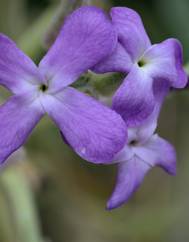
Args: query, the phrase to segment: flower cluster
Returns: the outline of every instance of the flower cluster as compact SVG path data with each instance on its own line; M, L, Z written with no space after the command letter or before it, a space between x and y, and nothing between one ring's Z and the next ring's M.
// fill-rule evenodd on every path
M171 175L175 175L176 171L176 155L174 147L155 133L159 114L163 101L168 94L171 88L182 88L186 86L187 82L187 76L182 67L182 47L179 41L175 39L168 39L158 44L151 44L140 17L134 10L122 7L116 7L111 9L110 13L113 26L116 31L118 38L118 43L112 54L92 68L96 73L115 72L121 72L126 74L125 79L118 89L113 97L112 104L112 109L121 115L125 122L128 134L128 139L125 146L114 158L114 163L118 163L118 168L117 183L113 193L107 204L108 209L116 208L126 202L132 194L140 185L146 173L154 166L160 166Z
M165 140L154 134L162 104L171 87L182 88L187 84L187 77L182 67L182 48L180 42L174 39L169 39L159 44L152 45L146 33L139 15L131 9L120 7L112 8L110 13L111 19L101 10L95 7L81 7L68 17L55 42L41 61L38 66L18 48L14 42L4 35L0 34L0 83L14 94L0 107L0 161L2 165L10 155L22 146L33 129L43 116L47 113L58 127L65 142L80 156L86 160L98 164L102 163L109 164L118 163L118 177L115 189L106 208L111 209L117 207L126 202L142 181L146 173L154 166L160 166L170 174L175 174L176 166L176 157L174 148ZM91 97L77 90L70 85L89 69L97 73L116 72L121 72L125 74L125 79L113 96L112 107L108 107Z

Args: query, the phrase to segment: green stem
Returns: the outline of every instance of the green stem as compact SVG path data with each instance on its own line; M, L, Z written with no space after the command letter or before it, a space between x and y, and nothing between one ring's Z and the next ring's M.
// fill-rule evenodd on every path
M14 242L43 242L40 234L39 225L36 208L35 208L33 195L27 179L23 172L17 168L18 167L13 166L8 168L1 174L0 179L0 187L3 188L4 197L6 200L7 206L7 210L9 213L9 219L11 222L11 234L15 235Z

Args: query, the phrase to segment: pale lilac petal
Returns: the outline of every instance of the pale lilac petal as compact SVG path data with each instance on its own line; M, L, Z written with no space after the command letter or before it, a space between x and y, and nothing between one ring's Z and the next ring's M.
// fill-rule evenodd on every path
M154 133L157 127L158 117L155 117L154 113L155 115L157 112L155 108L153 112L142 125L136 128L134 128L136 131L137 136L140 144L142 144L146 142Z
M7 37L1 34L0 35L0 85L4 86L14 93L19 94L31 90L32 86L37 84L43 79L40 75L36 66L29 57L28 57L20 50L18 48L14 42Z
M144 144L154 133L157 127L157 124L162 105L165 98L169 90L169 86L167 82L163 81L156 81L156 87L154 91L155 94L156 92L156 101L155 106L153 111L149 116L148 118L144 120L141 124L128 130L128 142L132 142L130 141L137 139L140 144ZM133 132L135 134L135 138L133 134Z
M151 139L142 147L138 147L135 149L135 153L142 159L150 165L153 166L158 166L162 167L165 171L172 175L175 175L176 173L176 153L174 147L169 143L165 140L161 138L157 135L153 135Z
M134 67L133 67L132 71L127 76L124 81L116 92L113 98L113 103L112 108L121 115L129 127L132 127L140 124L153 112L155 105L155 99L153 91L153 80L147 75L140 70L140 68Z
M130 55L133 61L134 62L140 58L141 56L151 44L149 39L144 28L142 21L138 13L131 9L124 7L113 7L111 11L111 15L113 24L118 34L118 38L120 42L125 48L126 50Z
M182 46L178 40L174 39L167 39L167 40L159 44L154 45L144 54L143 58L147 64L146 65L145 69L146 68L149 74L150 75L154 78L160 78L169 81L169 82L172 87L179 88L184 88L187 83L187 76L183 68L183 61Z
M131 195L135 192L142 182L146 174L151 168L151 166L144 162L139 158L135 155L130 161L124 162L119 163L118 168L118 172L116 185L112 194L107 204L107 209L113 209L118 207L127 202Z
M83 158L94 163L111 163L115 154L123 148L126 142L127 134L126 126L120 115L97 101L91 97L84 94L70 87L69 86L55 96L48 96L43 105L48 114L49 114L60 129L65 139L75 151L77 153Z
M133 159L134 154L133 150L131 149L133 148L128 145L125 145L123 149L115 155L112 163L114 164L127 161L131 159L132 157ZM129 131L128 134L129 136Z
M115 72L119 72L128 73L130 70L133 64L130 56L126 51L124 47L119 43L118 43L116 48L113 53L101 62L96 65L92 70L93 71L97 73Z
M43 111L40 105L36 103L30 95L24 96L13 96L5 103L0 107L0 159L0 163L3 163L8 157L10 155L25 143L26 140L32 130L41 118L43 115Z
M40 67L41 71L47 74L47 76L50 80L52 87L56 90L68 85L73 82L84 72L91 68L104 58L111 53L116 46L117 35L113 29L112 25L110 21L103 11L98 8L94 7L82 7L77 10L72 14L68 17L61 31L54 44L40 63Z

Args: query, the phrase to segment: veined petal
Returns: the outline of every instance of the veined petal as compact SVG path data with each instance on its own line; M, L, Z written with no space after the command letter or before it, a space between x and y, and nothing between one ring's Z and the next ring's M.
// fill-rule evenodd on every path
M7 37L1 34L0 35L0 85L3 85L15 94L19 94L30 90L32 84L38 84L42 78L40 75L36 66L29 57L28 57L20 50L18 48L14 42Z
M40 105L35 102L32 97L28 94L23 96L13 96L5 103L0 107L0 163L3 163L8 157L10 155L16 150L23 145L28 137L32 130L41 118L43 115L43 111Z
M47 73L47 76L51 79L52 89L59 90L59 89L68 85L73 82L84 72L91 68L108 55L112 52L116 45L117 36L114 30L110 21L103 11L98 8L94 7L81 7L69 16L54 44L42 60L39 66L42 72Z
M118 172L116 185L112 194L107 204L107 209L113 209L118 207L127 202L131 195L135 192L142 182L146 174L151 168L151 166L144 162L139 158L135 155L133 158L128 161L119 163L118 168Z
M142 21L138 13L131 9L124 7L115 7L111 9L111 15L113 24L118 34L118 38L120 42L124 47L126 50L130 55L133 61L133 62L137 61L147 48L149 48L151 44L149 39L144 28Z
M93 71L97 73L115 72L119 72L128 73L130 70L133 64L130 56L125 49L119 42L117 45L117 46L111 55L106 58L95 66L92 70Z
M126 126L120 115L102 104L101 104L94 99L70 87L67 87L60 93L55 96L47 96L47 98L43 104L47 112L60 129L66 141L75 151L78 155L87 160L96 163L111 163L115 154L121 150L126 143L127 133Z
M161 138L157 135L153 135L151 139L142 147L138 147L135 149L135 153L142 159L146 162L151 166L159 166L161 167L167 172L171 175L175 175L176 173L176 153L174 147L169 143L165 140Z
M182 46L180 42L178 40L174 39L168 39L163 42L162 43L153 45L144 55L143 57L147 64L146 65L147 70L150 75L154 78L160 78L169 81L170 85L173 87L178 88L182 88L186 86L187 82L187 76L183 68L183 61Z
M149 116L148 118L144 120L141 124L135 127L128 129L128 142L132 142L130 141L137 139L140 144L144 144L154 133L157 127L157 124L162 105L165 98L169 90L169 84L163 80L163 81L158 80L154 83L155 88L153 88L155 94L156 100L155 106L153 111Z
M140 124L153 112L155 105L155 98L153 92L153 81L149 76L144 74L140 69L140 68L135 66L128 75L125 79L124 81L116 92L113 98L113 103L112 108L122 116L126 123L128 127L132 127Z

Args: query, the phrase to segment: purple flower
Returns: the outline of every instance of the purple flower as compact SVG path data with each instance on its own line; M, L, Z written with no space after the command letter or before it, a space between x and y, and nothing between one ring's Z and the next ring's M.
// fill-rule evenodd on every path
M162 168L171 175L176 175L176 153L174 147L165 140L160 137L156 134L154 132L157 126L157 120L160 110L163 98L167 94L165 92L158 101L155 107L153 112L143 124L135 128L128 128L128 144L116 155L114 159L114 163L118 163L118 169L117 182L113 192L107 204L107 209L112 209L120 206L128 201L131 196L137 189L139 187L148 171L152 169L154 166L158 166Z
M90 97L69 86L83 73L103 59L112 51L116 44L117 38L108 19L100 9L93 7L83 7L74 12L67 20L54 44L40 63L38 68L23 52L21 52L11 40L0 34L0 84L9 89L14 94L0 108L0 162L2 163L9 155L20 147L26 140L31 131L43 116L47 113L52 119L61 131L65 139L69 144L79 155L85 159L95 163L110 162L115 154L123 148L126 140L126 128L124 122L118 114Z
M156 82L161 81L168 82L170 87L179 88L183 88L187 82L187 77L182 67L182 47L178 40L174 39L168 39L159 44L152 45L146 33L139 15L134 10L123 7L114 7L110 13L114 28L117 32L119 41L115 50L111 55L97 65L93 70L98 73L113 72L111 71L129 73L113 97L113 109L120 113L129 127L133 127L144 121L152 112L156 104L157 94L159 92L156 87Z

